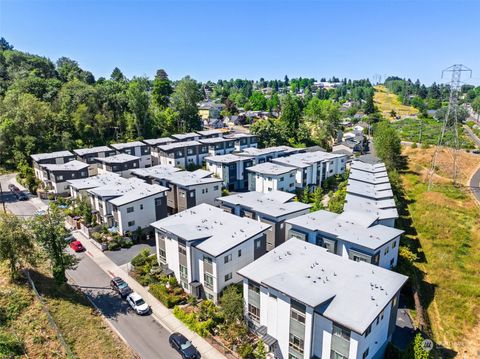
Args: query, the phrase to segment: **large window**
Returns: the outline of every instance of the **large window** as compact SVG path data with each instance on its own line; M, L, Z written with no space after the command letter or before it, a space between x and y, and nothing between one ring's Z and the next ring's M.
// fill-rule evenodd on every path
M179 246L178 249L180 254L185 255L186 255L186 248L182 246Z
M224 276L224 281L226 282L232 279L232 273L229 273Z
M248 285L248 289L258 294L260 293L260 289L259 285L255 284L256 283L249 282Z
M230 254L226 255L224 258L224 262L225 264L231 261L232 259L232 255Z
M255 306L251 304L248 304L248 313L250 318L256 321L259 321L260 319L260 309Z
M159 255L162 259L166 259L166 253L164 249L159 249Z
M127 223L128 227L133 227L135 225L135 221L130 221Z
M134 212L134 207L127 207L127 213L130 213Z
M304 349L304 340L292 334L290 334L289 337L289 347L290 347L300 353L303 353Z
M204 273L204 283L205 287L211 290L213 290L213 276L209 275L211 274Z
M188 280L188 271L186 266L180 264L179 266L180 274L180 278L183 280Z
M292 308L291 309L291 318L303 324L305 324L305 314L298 311Z

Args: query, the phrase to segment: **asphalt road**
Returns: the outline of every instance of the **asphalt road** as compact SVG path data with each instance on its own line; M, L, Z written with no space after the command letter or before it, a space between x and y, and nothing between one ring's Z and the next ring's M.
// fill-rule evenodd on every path
M171 359L180 358L179 354L171 348L168 342L169 332L156 321L152 315L140 316L131 310L126 302L119 297L119 296L109 288L110 276L97 266L95 262L85 253L79 253L80 262L75 270L68 271L69 280L72 285L79 286L83 292L87 294L107 319L116 329L134 351L143 359Z
M135 245L129 248L123 248L119 250L115 251L105 251L104 254L112 260L116 265L120 266L124 265L128 263L139 253L144 249L149 249L150 253L155 253L155 241L151 240L148 244L143 242Z
M15 179L15 174L8 174L0 176L0 181L2 189L0 200L1 202L5 202L5 206L8 211L18 216L26 217L33 216L36 210L40 208L45 208L48 206L46 204L36 197L32 195L20 185L19 185ZM12 183L19 187L30 199L26 201L21 201L17 200L16 196L8 189L8 185ZM1 207L0 210L4 210Z

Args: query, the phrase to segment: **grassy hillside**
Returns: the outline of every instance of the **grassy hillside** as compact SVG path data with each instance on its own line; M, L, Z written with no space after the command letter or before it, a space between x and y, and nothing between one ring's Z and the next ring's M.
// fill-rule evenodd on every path
M412 223L407 235L407 243L418 243L421 247L418 260L414 264L424 275L420 291L423 304L427 311L436 343L453 349L460 354L466 351L466 357L474 357L480 345L480 226L479 216L480 210L466 188L454 188L449 180L451 158L448 152L441 152L436 183L432 191L428 192L425 179L434 149L427 150L406 148L404 152L408 159L408 170L401 175L407 201L410 218L402 218L401 223ZM475 168L479 165L477 157L463 152L460 159L461 169L460 176L461 182L466 182Z
M385 118L391 119L390 111L394 110L398 116L404 117L402 116L414 115L418 113L418 110L414 107L403 105L396 94L391 93L382 85L378 85L374 87L374 103Z

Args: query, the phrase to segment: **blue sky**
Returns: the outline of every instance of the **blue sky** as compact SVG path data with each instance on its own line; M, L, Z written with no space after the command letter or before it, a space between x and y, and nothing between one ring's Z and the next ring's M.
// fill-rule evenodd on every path
M0 0L0 34L18 49L46 56L54 60L63 55L77 60L82 68L92 71L95 76L108 76L116 65L128 76L145 75L152 77L158 68L164 68L173 80L188 75L202 81L223 78L282 78L286 73L290 77L324 77L371 78L375 74L387 75L394 74L426 82L441 81L440 75L442 69L455 63L463 63L474 71L473 78L467 82L480 84L480 1L473 0L439 1L434 0L412 1L320 1L166 1L88 0L40 1Z

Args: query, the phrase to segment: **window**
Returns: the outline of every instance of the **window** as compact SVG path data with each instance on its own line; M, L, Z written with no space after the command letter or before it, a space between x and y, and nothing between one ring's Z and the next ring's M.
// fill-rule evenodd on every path
M255 243L255 245L256 249L260 249L261 247L261 240L257 240Z
M58 181L62 181L64 179L63 175L59 175L57 176L56 177L57 182Z
M180 278L186 280L188 279L188 271L186 266L180 264L179 267L180 274Z
M137 167L137 163L135 161L133 164L134 169L135 168Z
M143 210L144 209L143 204L140 204L140 210Z
M390 261L390 266L391 268L394 264L394 259L393 257Z
M155 198L155 206L157 206L161 205L162 202L160 201L163 199L159 198Z
M389 252L389 247L387 246L384 251L384 255L388 254Z
M292 334L290 334L289 339L289 347L299 352L299 353L303 353L304 349L304 340Z
M216 191L219 190L219 186L214 186L213 189L214 190Z
M207 256L203 256L203 260L206 264L207 263L211 264L212 262L212 258L211 258Z
M364 352L362 356L362 359L366 359L368 356L369 352L369 348L367 348Z
M393 241L392 245L392 249L396 247L396 241Z
M127 207L127 213L130 213L134 212L134 207Z
M284 177L280 177L279 180L280 182L284 181Z
M224 262L225 264L231 261L232 259L232 255L230 254L226 255L224 258Z
M210 274L204 273L204 284L206 288L213 290L213 278Z
M371 325L368 325L370 326L366 329L365 334L365 338L368 337L368 336L371 332Z
M241 257L242 255L242 251L240 248L238 251L238 257Z
M183 255L186 255L186 248L182 246L179 246L178 249L179 249L179 253Z
M288 359L300 359L298 357L290 353L289 354Z
M193 191L191 192L190 193L190 197L193 198L195 194L195 192Z
M131 227L135 225L135 221L129 221L127 225L129 226L127 227Z
M229 273L224 276L224 281L226 282L232 279L232 273Z
M336 325L334 325L332 334L335 336L336 336L348 341L350 340L350 331L346 329L340 327Z
M248 289L253 292L258 294L260 293L260 289L259 285L258 285L255 283L249 282L248 285Z
M161 249L159 249L159 256L164 259L166 259L166 254L165 250Z
M289 186L289 187L293 187L294 185L294 183L290 183Z
M71 178L75 178L75 173L72 173L71 176Z
M291 309L290 314L292 319L293 319L303 324L305 324L305 314L298 311L292 308Z
M248 306L248 313L250 318L256 321L259 321L260 319L260 309L249 303Z
M180 197L185 198L186 196L184 192L180 192Z

